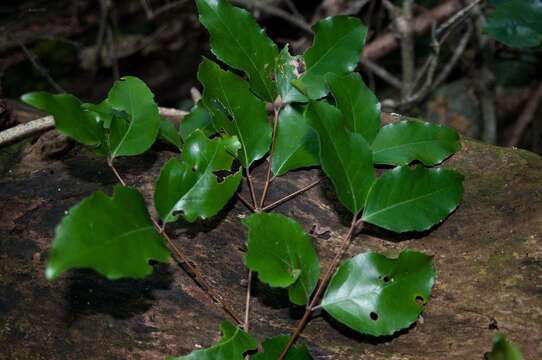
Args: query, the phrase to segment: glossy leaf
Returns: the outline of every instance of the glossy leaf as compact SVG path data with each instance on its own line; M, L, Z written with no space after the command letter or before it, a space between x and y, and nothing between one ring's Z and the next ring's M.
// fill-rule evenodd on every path
M256 354L251 357L252 360L274 360L278 359L283 350L286 346L289 340L289 336L275 336L275 337L266 339L263 343L263 347L264 351ZM284 359L287 360L311 360L313 359L307 346L303 344L304 345L295 345L290 348Z
M214 172L225 170L230 170L234 157L240 146L236 138L224 138L208 139L201 130L195 130L183 146L181 158L171 158L163 167L156 185L154 200L157 211L161 219L166 222L176 221L181 213L188 222L194 222L198 217L204 219L216 215L226 204L238 188L241 178L240 171L226 177L219 181Z
M135 77L127 76L115 82L108 95L107 101L113 109L124 112L128 114L128 121L125 121L121 118L115 117L111 126L110 144L111 150L111 157L138 155L148 150L155 141L159 131L160 123L160 117L157 104L154 101L154 96L150 90L143 81Z
M375 164L399 165L407 165L412 161L417 160L428 166L436 165L460 149L459 137L454 129L442 125L416 121L401 121L383 127L378 134L372 145L373 155L373 160Z
M161 118L160 120L159 137L163 140L177 147L177 148L181 148L182 144L182 140L180 136L178 131L173 123L165 118Z
M318 22L312 27L315 34L313 45L308 49L304 55L305 67L305 72L300 80L294 80L293 84L311 99L318 99L326 96L328 92L324 76L328 73L342 75L354 71L358 63L368 29L362 24L358 18L345 16L335 16L326 18Z
M430 169L420 166L413 168L406 166L401 166L387 172L376 181L369 194L364 212L362 217L363 221L397 232L416 231L423 231L444 220L460 203L463 193L463 176L455 171L440 168Z
M328 286L321 304L324 309L338 321L361 333L376 336L392 335L396 331L403 329L414 323L424 307L420 304L428 301L434 283L435 275L432 263L432 257L413 251L403 251L398 258L390 259L381 254L369 252L360 254L344 262L334 275Z
M333 183L340 202L354 214L358 214L365 205L367 195L374 181L375 177L371 151L368 144L361 135L348 131L343 125L343 116L337 108L324 102L311 102L306 112L306 115L311 125L318 133L320 161L323 170Z
M294 56L290 55L288 45L286 45L280 53L276 64L275 75L276 82L279 94L283 103L300 102L307 102L308 100L306 96L301 93L298 89L291 84L291 81L301 77L301 68L303 65L303 58L300 56Z
M241 164L246 168L254 161L263 157L269 149L271 143L272 129L267 119L267 115L264 103L251 93L247 83L232 72L221 70L219 66L208 59L204 59L199 67L198 78L204 87L203 102L213 117L216 128L222 128L228 135L236 135L242 145L240 153Z
M162 238L156 231L151 220L142 197L135 189L117 186L111 198L101 192L94 193L69 210L68 215L64 217L57 227L51 255L49 259L46 272L47 278L52 279L56 278L65 271L71 268L91 268L110 279L116 279L124 277L137 278L142 278L152 273L152 268L149 264L149 259L164 262L169 258L169 252L165 246Z
M55 123L55 127L63 134L74 139L80 143L86 145L98 147L104 140L104 131L101 124L96 121L95 116L82 108L80 100L69 94L53 94L46 92L33 92L25 94L21 97L22 101L41 110L48 112L53 116Z
M332 94L335 99L337 108L343 113L345 125L348 129L363 136L369 144L373 141L380 128L380 103L372 91L367 87L358 73L352 73L347 75L341 76L329 74L326 77L328 83Z
M495 337L492 350L486 357L487 360L523 360L522 354L520 352L517 346L512 342L506 340L505 336L501 333L497 333Z
M244 331L228 322L224 321L220 327L223 334L222 338L218 343L211 347L206 349L196 350L187 356L173 357L168 357L167 360L244 360L243 354L250 350L257 349L257 343L254 338Z
M179 134L184 142L195 130L200 129L207 135L210 135L214 133L212 129L213 124L212 119L207 109L199 101L191 110L189 114L186 115L180 123L179 130Z
M98 104L84 103L81 105L83 109L88 110L94 117L95 115L95 120L102 124L103 128L108 129L110 128L113 117L120 114L116 113L114 109L108 104L107 99Z
M231 6L227 0L196 0L200 22L204 25L211 35L211 49L217 58L234 68L247 72L250 82L250 86L258 96L267 101L273 101L276 96L276 89L272 81L272 73L275 67L275 62L278 55L278 49L272 40L268 38L250 14L246 10Z
M307 303L318 281L320 272L319 260L308 236L297 222L283 215L274 213L257 213L246 218L243 222L248 228L248 250L245 258L245 262L248 268L258 273L259 279L273 287L289 287L289 300L295 304L302 305Z
M301 109L288 105L280 112L277 130L275 147L272 158L272 171L275 176L281 176L291 170L306 167L314 166L319 164L318 139L317 135L309 124Z
M484 31L497 40L511 47L539 47L542 43L542 0L506 0L502 1L492 1L497 8L487 16L487 23Z

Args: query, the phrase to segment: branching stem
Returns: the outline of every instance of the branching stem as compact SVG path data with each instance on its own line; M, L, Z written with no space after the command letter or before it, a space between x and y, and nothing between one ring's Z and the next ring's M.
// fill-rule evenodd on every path
M265 199L266 199L271 181L272 158L274 151L275 147L277 127L278 123L278 119L280 108L280 104L278 105L274 105L274 116L273 121L272 140L270 152L268 158L268 166L265 183L264 182L264 187L259 206L260 208L264 208Z
M322 181L322 179L318 179L312 183L288 195L266 206L261 209L262 211L266 211L275 207L289 200L302 193L303 193L312 188L318 184Z
M151 220L156 229L162 236L176 255L176 260L202 290L211 298L212 302L219 305L237 324L241 325L243 323L230 306L226 304L224 300L208 282L203 274L177 246L165 231L165 223L162 227L155 218L151 216ZM107 163L117 179L123 186L126 186L126 182L115 167L111 158L108 158Z
M278 360L283 360L291 347L294 343L304 328L312 312L316 308L318 308L321 295L326 288L332 275L335 271L349 245L355 231L361 223L357 220L356 215L354 215L349 229L339 249L324 276L320 282L312 299L307 306L303 316L298 323L287 344L280 355Z

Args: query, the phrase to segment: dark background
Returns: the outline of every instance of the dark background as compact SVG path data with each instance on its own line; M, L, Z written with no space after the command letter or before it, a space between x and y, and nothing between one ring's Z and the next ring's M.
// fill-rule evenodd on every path
M162 106L190 109L192 102L190 88L197 87L196 70L202 55L210 56L207 32L198 22L193 0L127 0L123 1L101 0L58 1L4 0L0 4L0 100L0 128L6 128L25 120L17 115L22 107L16 100L25 92L38 90L67 91L87 101L96 101L105 97L113 81L119 76L134 75L143 79L155 93L157 102ZM434 79L444 73L464 37L467 42L457 61L440 83L433 81L420 98L401 106L385 106L384 110L401 113L452 126L465 135L481 139L486 142L525 148L542 154L542 130L541 109L533 98L538 91L542 98L540 50L507 48L482 34L484 15L491 9L483 1L480 6L471 11L447 32L441 44ZM289 43L294 53L301 53L311 44L312 36L306 28L323 17L338 14L358 15L369 28L368 47L387 33L400 37L394 22L397 16L390 2L377 0L335 0L313 1L273 0L236 0L234 4L246 7L280 46ZM414 3L414 18L429 17L436 27L468 4L457 0L440 1L420 0ZM391 100L398 104L402 92L360 63L359 69L367 83L386 105ZM371 58L372 62L401 80L402 60L400 46L396 46L390 51ZM430 28L415 36L415 68L425 76L424 65L433 52L430 44L431 32ZM449 5L452 10L439 18L433 16L435 9ZM402 2L398 1L396 11L400 11ZM419 88L425 83L422 76ZM522 116L528 107L530 113Z

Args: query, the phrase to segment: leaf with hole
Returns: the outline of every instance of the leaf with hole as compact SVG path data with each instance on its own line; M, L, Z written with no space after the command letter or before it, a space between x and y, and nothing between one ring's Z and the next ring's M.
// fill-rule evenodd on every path
M126 187L116 186L112 198L101 192L96 192L91 195L72 208L57 227L50 258L47 265L46 274L48 279L54 279L67 270L73 268L91 268L110 279L116 279L124 277L135 278L142 278L152 273L152 268L149 264L149 259L164 262L169 258L169 252L165 246L162 238L155 229L145 205L143 198L137 190Z
M104 141L104 131L102 126L96 119L94 115L83 108L79 99L69 94L53 94L46 92L33 92L25 94L21 97L22 101L41 110L48 112L53 116L56 128L65 135L74 139L80 143L98 148Z
M312 46L308 49L304 55L305 71L300 79L293 79L291 83L311 99L318 99L326 96L328 92L324 76L329 73L341 75L354 71L358 63L367 33L367 28L362 24L358 18L345 16L336 16L326 18L316 23L313 28L315 34Z
M350 132L343 125L343 116L337 108L323 101L311 102L306 112L309 122L318 134L320 160L322 168L333 184L337 193L339 201L354 214L358 214L365 205L367 195L374 181L375 177L371 150L364 138L359 134Z
M111 153L111 158L122 156L131 156L141 154L148 150L155 141L159 132L160 122L160 117L157 104L154 101L154 95L142 80L134 77L126 76L115 82L108 94L107 101L112 108L116 110L125 112L128 116L127 120L120 117L114 117L111 126L111 133L109 138Z
M267 119L265 104L251 92L246 82L232 72L221 70L217 64L204 58L198 69L198 79L204 85L203 103L214 118L215 128L223 129L230 136L237 136L242 146L239 156L242 164L246 168L255 161L263 157L268 151L271 143L272 129Z
M372 187L368 197L366 206L362 217L363 221L397 232L416 231L423 231L444 220L460 203L463 193L463 176L455 171L440 168L434 169L429 169L422 166L411 168L407 166L401 166L387 172L378 179Z
M232 6L225 0L196 0L200 22L204 25L211 35L211 49L217 58L234 68L246 72L250 81L250 86L257 95L264 100L272 102L277 95L275 86L272 80L272 75L278 55L278 49L271 39L267 36L254 19L246 10Z
M265 339L263 343L263 352L260 352L252 356L252 360L274 360L278 359L283 350L286 346L289 340L289 336L276 336L274 337ZM307 346L303 344L303 345L292 346L287 353L284 360L311 360L313 359Z
M220 181L214 173L222 171L230 171L233 159L241 145L235 137L225 138L208 139L201 130L196 130L187 140L183 146L181 158L171 158L163 167L156 185L154 198L155 206L160 217L165 222L171 222L177 220L181 212L185 220L192 222L199 218L205 219L215 215L223 208L236 191L241 181L241 172L239 171L227 176Z
M523 360L523 357L517 346L512 342L508 341L502 333L497 333L495 336L492 351L488 354L486 354L486 360Z
M542 43L542 1L538 0L505 0L503 1L491 1L495 6L495 10L491 11L487 17L484 32L499 41L511 47L539 47Z
M319 147L317 135L308 122L301 108L295 107L288 105L280 112L278 122L275 147L272 157L272 171L275 176L281 176L291 170L306 167L315 166L319 164L319 155L318 151Z
M343 113L345 125L348 129L363 136L369 144L373 141L380 128L380 104L377 98L371 90L367 87L358 73L353 73L342 76L329 73L326 77L331 92L335 100L337 108Z
M208 136L214 134L213 123L212 119L207 109L199 102L191 109L190 113L185 116L180 123L179 130L179 134L184 142L195 130L200 129Z
M248 249L245 258L245 263L249 269L258 273L259 279L273 287L289 287L289 298L292 303L299 305L303 305L307 303L318 281L320 273L319 260L308 236L297 222L283 215L274 213L258 213L249 216L243 222L248 228Z
M390 335L411 325L417 318L423 309L422 304L428 301L435 279L435 275L431 257L415 251L402 251L398 258L388 258L382 254L370 252L360 254L344 262L332 277L324 296L321 305L333 318L361 333L376 336Z
M237 327L226 321L219 325L224 337L216 344L208 348L194 351L190 354L186 356L174 357L167 357L168 360L216 360L220 359L225 360L244 360L243 356L247 351L257 349L257 342L253 337L238 327Z
M298 79L301 75L303 63L303 59L302 56L294 56L290 55L288 45L286 45L280 53L276 64L275 75L276 82L279 94L283 103L302 102L307 102L308 100L306 96L301 93L298 89L291 84L291 81Z
M375 164L397 165L407 165L413 161L417 160L428 166L436 165L460 149L459 137L455 130L446 126L426 122L414 121L400 121L400 122L384 126L379 132L372 145L373 155L373 160Z

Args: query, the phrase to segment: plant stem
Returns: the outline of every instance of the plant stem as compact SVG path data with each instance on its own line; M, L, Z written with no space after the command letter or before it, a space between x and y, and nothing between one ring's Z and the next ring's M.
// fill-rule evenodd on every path
M245 303L245 312L243 328L244 328L245 332L248 332L250 327L250 323L249 319L250 315L251 290L252 280L252 271L249 270L247 282L246 302Z
M344 238L340 248L336 254L324 276L320 282L311 301L307 306L303 316L298 323L287 344L277 360L283 360L291 347L304 328L313 309L316 307L322 293L326 288L331 277L342 258L350 243L354 232L358 224L355 214L354 216L347 234Z
M246 170L246 176L249 189L252 200L255 210L259 210L254 187L252 179L250 173L249 167L247 167Z
M322 179L318 179L312 183L288 195L266 206L261 209L261 211L265 211L275 207L285 202L302 193L312 188L318 184L322 181Z
M278 105L274 105L274 117L273 121L272 140L271 147L268 158L268 166L266 178L262 195L259 206L261 208L264 206L265 200L267 196L269 188L271 176L272 162L272 157L275 147L276 136L278 120L278 117L280 109L280 104Z
M239 193L236 193L237 196L242 203L246 206L253 212L255 212L256 211L253 205L245 198Z
M177 261L181 266L190 276L194 281L211 299L214 303L219 305L237 324L242 325L241 321L232 308L224 302L224 300L207 281L204 275L176 245L166 232L165 229L165 224L161 227L156 219L151 216L151 220L156 229L166 241L175 254ZM108 158L107 162L109 166L119 182L126 187L126 183L114 165L112 159Z

